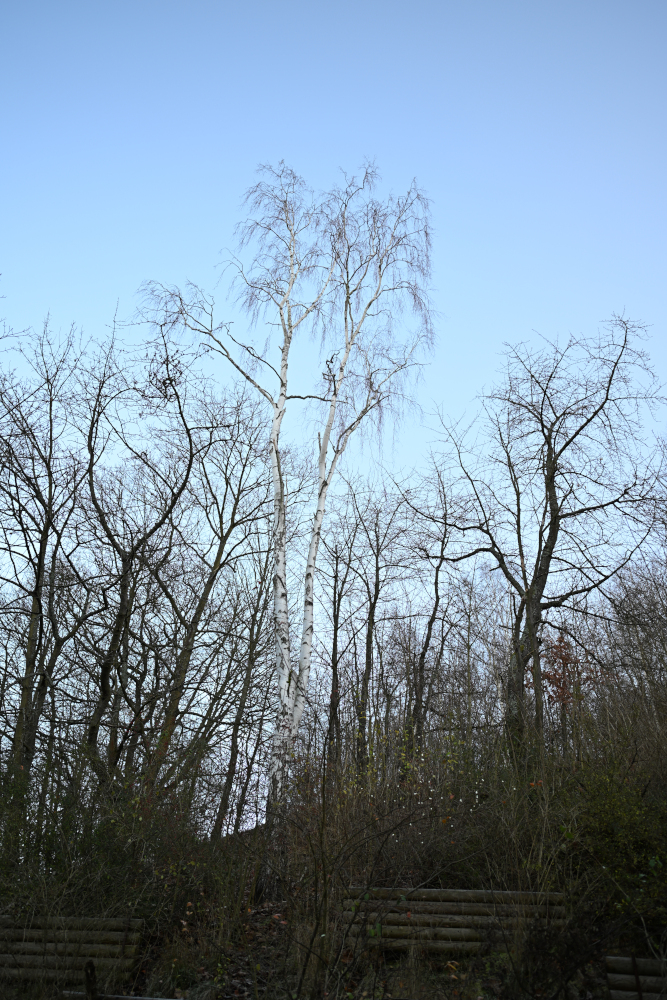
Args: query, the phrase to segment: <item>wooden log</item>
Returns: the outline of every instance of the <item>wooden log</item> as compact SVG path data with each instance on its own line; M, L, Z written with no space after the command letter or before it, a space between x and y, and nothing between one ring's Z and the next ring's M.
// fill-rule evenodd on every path
M0 931L4 933L19 930L30 930L37 929L48 930L93 931L97 932L106 931L124 933L141 932L145 925L145 921L138 918L69 918L56 916L52 917L35 915L24 923L19 924L9 917L1 918L0 923Z
M635 960L637 972L641 975L656 976L667 976L667 964L658 960L637 958ZM608 972L612 972L634 976L633 960L631 957L619 956L605 956L605 962Z
M119 995L104 994L97 992L97 1000L167 1000L167 998L151 997L146 997L132 996L130 999L126 994ZM78 991L61 990L59 998L75 1000L86 1000L86 993Z
M473 953L479 951L481 947L481 942L461 941L420 941L409 938L398 939L380 938L371 938L365 943L370 947L379 947L388 950L409 950L414 948L427 951L454 954L459 953Z
M505 919L501 921L493 918L468 916L454 916L438 914L422 914L417 912L399 913L366 912L360 914L345 910L342 915L345 920L359 924L406 925L476 928L490 931L502 929L516 929L524 927L524 922L514 919ZM553 923L563 923L563 921L554 921Z
M27 968L31 967L49 969L78 969L82 970L86 960L92 956L84 955L78 957L49 955L0 954L0 965L10 968ZM113 958L103 957L95 960L95 965L102 969L123 969L132 968L135 959L130 958Z
M379 934L377 928L371 927L367 928L354 925L349 930L350 936L362 936L367 933L369 937L396 938L417 938L421 940L482 941L484 936L481 932L465 928L430 928L402 926L391 927L383 925Z
M82 977L82 970L77 970L68 974L54 969L4 967L0 965L0 979L43 980L52 981L58 979L70 982L75 980L80 981Z
M610 990L609 993L610 1000L641 1000L645 995L653 1000L657 1000L658 997L663 997L667 996L667 991L660 993L650 993L644 994L643 989L641 996L636 990L636 985L635 987L635 991L631 992L623 990Z
M565 908L561 906L528 906L486 905L474 903L416 901L408 900L388 900L386 906L382 906L384 912L402 912L439 913L457 915L472 915L494 917L512 917L525 920L540 917L565 917ZM367 909L375 911L378 907L378 899L361 900L346 897L342 902L345 909L362 912Z
M493 918L484 917L454 916L444 914L430 913L424 914L416 912L396 913L372 912L368 911L361 914L350 911L344 911L342 915L345 920L360 923L391 925L410 925L451 927L480 928L497 928L501 925Z
M525 927L525 921L514 918L505 918L501 920L492 917L462 916L432 913L423 914L414 910L403 913L393 913L366 911L360 914L352 911L344 911L342 915L344 920L349 922L374 924L378 923L396 925L416 923L426 926L457 927L479 928L489 930L513 930ZM548 922L541 919L540 925L561 926L566 922L562 920L555 920Z
M442 928L378 927L365 928L354 926L349 929L349 935L353 937L366 936L370 939L417 938L427 940L459 941L463 940L482 941L485 936L477 932L460 928L452 929Z
M464 928L436 928L382 927L380 936L387 939L400 938L410 939L414 938L421 941L466 941L481 942L485 936L478 931Z
M5 979L34 981L38 980L51 982L58 980L70 983L80 982L83 977L82 969L70 970L65 970L30 968L16 968L0 967L0 980ZM59 996L86 997L85 992L74 992L62 991ZM98 993L98 1000L109 1000L105 995ZM162 998L143 998L143 1000L162 1000ZM141 998L133 998L133 1000L141 1000Z
M637 980L634 975L626 975L611 973L607 973L609 988L619 991L633 992L637 992ZM660 993L667 993L667 977L655 977L639 975L639 984L642 992L653 994Z
M115 958L132 957L138 949L136 944L124 946L120 944L109 945L90 943L85 941L77 943L41 942L30 941L24 942L14 941L6 950L13 955L38 955L42 954L51 955L92 958L103 957Z
M45 929L115 931L141 931L145 924L144 920L137 918L74 918L55 916L41 916L35 915L25 925L30 929Z
M352 887L348 891L348 895L360 899L368 898L383 899L396 899L453 902L462 902L531 904L564 903L563 893L548 892L544 893L528 892L518 892L499 890L456 890L434 889L382 888L367 889Z
M153 997L145 997L133 996L130 999L126 994L120 995L103 994L98 992L97 996L97 1000L167 1000L167 998ZM58 1000L65 1000L65 998L73 1000L79 1000L79 998L86 1000L86 996L85 992L65 990L61 990Z
M137 931L101 931L59 930L14 928L0 929L0 941L42 941L67 942L75 943L84 942L102 944L118 944L119 946L135 944L141 940L141 934Z

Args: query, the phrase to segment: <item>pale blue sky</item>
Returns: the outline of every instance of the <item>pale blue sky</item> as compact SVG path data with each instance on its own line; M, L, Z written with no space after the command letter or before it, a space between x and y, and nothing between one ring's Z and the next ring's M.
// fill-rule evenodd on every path
M376 158L387 188L404 189L414 175L433 200L435 247L434 291L440 340L419 396L439 403L455 417L492 376L503 340L591 331L615 310L652 324L651 352L662 377L667 379L666 194L667 1L663 0L532 0L414 0L409 4L386 0L233 3L220 1L5 2L0 10L0 265L3 314L14 327L38 326L48 310L57 328L76 322L93 335L111 321L118 301L121 317L132 313L136 288L148 277L180 284L186 277L212 288L222 247L230 246L241 197L258 163L285 159L317 187L331 185L339 167L354 170L367 156ZM420 433L414 425L404 427L404 447Z

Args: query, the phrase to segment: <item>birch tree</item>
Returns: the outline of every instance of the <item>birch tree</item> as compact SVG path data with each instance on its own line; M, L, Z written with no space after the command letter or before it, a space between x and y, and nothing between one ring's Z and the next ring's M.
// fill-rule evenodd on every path
M366 422L378 418L399 392L405 377L417 362L419 349L432 336L427 285L430 271L429 204L414 182L401 197L376 198L377 174L368 166L361 177L344 177L343 184L316 196L293 170L284 164L260 169L260 180L247 193L248 218L239 226L239 256L232 261L239 300L254 328L264 324L268 335L263 346L234 334L230 324L217 322L214 299L192 285L185 292L151 283L148 288L152 321L163 329L180 325L194 332L266 401L270 415L269 438L273 488L274 572L273 605L278 704L270 777L272 802L280 798L285 762L303 715L312 662L314 623L314 579L328 490L352 435ZM317 487L305 562L301 574L303 593L298 657L292 657L287 565L286 490L282 436L286 413L293 404L314 404L317 475ZM288 373L296 352L301 363L308 357L307 332L319 334L325 363L319 383L303 391ZM397 322L405 311L414 320L407 330Z

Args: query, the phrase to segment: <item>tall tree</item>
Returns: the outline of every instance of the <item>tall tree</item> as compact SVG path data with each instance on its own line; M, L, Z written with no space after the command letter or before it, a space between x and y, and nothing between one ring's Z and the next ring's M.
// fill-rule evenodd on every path
M548 614L570 606L602 586L624 567L655 524L659 455L644 433L645 416L659 397L657 383L640 342L641 328L619 315L596 337L570 337L564 345L548 342L539 350L523 344L508 349L503 380L483 397L484 436L471 441L451 427L447 433L458 492L458 551L447 558L456 561L486 554L505 578L512 600L511 657L507 682L507 723L510 732L520 738L525 726L526 671L532 666L537 729L543 728L543 700L540 657L541 630Z
M16 723L12 739L14 771L26 782L35 754L37 732L45 702L61 653L91 611L88 600L76 610L65 598L69 589L82 581L75 567L76 531L81 529L78 498L85 475L85 467L76 449L76 436L72 423L72 401L76 394L76 371L80 358L72 333L61 341L51 336L48 326L28 344L19 341L24 376L19 378L13 370L0 372L0 566L0 582L5 592L0 611L4 626L23 638L23 665Z
M183 325L201 337L253 386L271 408L269 435L274 501L274 619L279 702L270 772L271 798L279 799L286 758L302 717L311 669L314 626L314 579L327 496L335 471L352 435L367 419L379 416L398 391L400 380L414 366L419 346L432 335L427 287L430 270L430 243L428 203L414 182L405 195L380 200L373 195L378 176L372 166L317 198L294 171L281 162L278 168L262 167L262 179L246 194L250 215L240 227L240 250L250 252L249 264L234 260L241 303L253 321L267 320L269 334L265 350L233 336L229 325L216 322L213 300L192 286L187 293L150 284L151 319L162 329ZM287 581L286 485L281 431L290 402L309 401L316 407L317 489L306 558L302 574L303 597L298 660L293 664L290 646L291 628ZM319 385L304 393L293 388L287 374L295 348L305 361L303 338L307 329L320 332L326 361ZM417 329L401 336L394 322L405 307L418 319Z
M80 420L85 434L87 485L99 543L107 549L115 569L105 589L105 601L112 605L109 630L97 654L97 695L88 721L85 744L92 766L101 782L107 783L116 761L109 767L100 753L98 742L102 721L111 706L115 676L123 657L123 646L131 623L135 574L144 556L171 518L189 482L197 447L186 404L187 384L183 362L164 339L157 340L147 363L136 364L112 342L104 346L85 373ZM114 461L104 468L103 457L112 455Z

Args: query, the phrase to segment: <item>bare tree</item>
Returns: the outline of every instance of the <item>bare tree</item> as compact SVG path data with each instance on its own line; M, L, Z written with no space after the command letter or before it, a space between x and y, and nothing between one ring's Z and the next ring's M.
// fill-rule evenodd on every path
M525 725L526 670L532 665L537 728L543 727L543 699L539 648L541 628L550 612L569 607L603 585L624 567L656 523L657 453L642 431L646 413L659 398L655 377L638 342L641 328L618 316L594 338L570 337L564 345L548 342L539 350L524 344L508 349L503 382L483 396L485 439L478 435L471 448L468 438L451 427L446 434L459 478L453 488L460 504L455 533L460 547L447 557L453 562L486 555L504 576L512 596L512 652L507 685L507 721L510 732L520 737Z
M107 765L99 751L98 740L101 723L112 701L115 672L123 659L123 649L130 623L137 566L173 514L188 484L198 446L188 419L182 363L164 340L156 342L154 355L139 369L111 343L104 347L86 372L81 420L85 435L87 456L86 476L91 506L94 513L99 542L108 548L115 570L105 589L105 602L112 607L110 628L98 653L98 694L88 721L85 744L92 765L101 782L107 782L116 763L113 751ZM112 455L116 465L104 468L102 461L104 455Z
M255 572L247 582L245 593L247 640L243 647L243 656L239 665L238 674L243 677L230 730L229 753L224 783L211 835L213 840L221 836L230 807L239 758L242 726L247 723L247 706L252 684L257 680L258 666L261 661L267 641L265 621L270 612L270 592L271 586L270 551L267 547L264 552L258 551L253 559ZM247 786L245 781L245 788L238 797L236 829L242 814Z
M414 689L409 721L409 737L414 750L418 750L422 745L433 680L427 685L426 666L437 631L439 650L435 661L440 663L449 629L442 620L449 602L443 583L443 572L447 564L446 554L449 540L447 491L441 475L435 470L434 476L427 486L425 494L418 498L410 489L403 492L403 498L413 517L410 533L411 545L415 547L420 564L419 576L424 578L428 569L432 591L426 599L425 626L417 644L414 657L412 682ZM438 631L439 620L442 625Z
M352 568L355 558L355 545L360 523L355 513L353 492L349 487L335 505L334 516L327 535L323 538L324 558L320 563L319 573L322 614L329 627L322 628L320 640L320 654L330 673L329 702L326 747L327 761L330 773L337 774L341 765L342 739L340 710L342 698L341 683L341 666L354 640L354 629L349 627L352 612L349 605L356 578Z
M170 518L170 537L152 571L178 622L177 655L156 751L145 775L148 786L154 785L168 752L176 727L185 685L196 643L201 641L209 625L206 616L218 580L251 553L258 522L264 518L267 499L264 452L259 415L242 395L224 405L210 397L196 409L199 445L191 477L183 497L185 510ZM254 627L250 643L254 648L260 639ZM177 568L183 559L188 563L186 573L179 573ZM184 594L182 580L187 579L188 585ZM257 610L250 614L254 622Z
M430 240L427 202L414 183L404 196L379 201L373 193L377 178L373 168L316 198L299 176L281 162L278 168L261 168L265 178L247 192L250 216L240 227L241 249L255 249L248 266L235 259L240 300L254 322L265 318L279 332L277 345L269 335L266 351L233 337L229 326L215 322L213 300L194 287L186 294L154 284L149 286L153 320L163 329L183 324L202 338L254 387L271 408L270 446L274 499L274 616L279 704L271 769L272 798L279 798L284 762L304 709L311 668L314 626L314 576L328 491L339 462L353 433L370 417L379 417L398 389L399 381L414 366L418 347L431 333L427 284L430 268ZM287 587L286 491L281 433L289 402L309 401L322 409L317 428L317 494L303 576L303 604L299 659L293 666L290 648L290 616ZM288 381L288 369L295 338L308 327L321 332L326 361L320 384L313 392L294 392ZM393 320L406 306L419 320L417 331L405 337L396 337ZM274 362L267 355L272 346L278 354Z
M72 420L73 401L76 395L76 374L80 356L73 331L62 340L52 337L47 326L28 343L18 340L23 374L3 370L0 376L0 580L4 599L0 608L1 627L8 630L16 646L16 658L24 661L12 740L14 772L25 788L33 762L40 719L64 649L98 605L91 598L91 589L77 564L78 536L82 528L82 514L78 498L85 478L85 465L77 451L77 436Z
M368 764L368 720L371 680L376 659L376 648L383 603L396 597L396 585L406 572L406 506L401 495L390 495L384 490L356 490L353 496L354 515L357 521L357 544L352 552L352 569L358 581L361 600L358 616L358 628L351 644L351 652L355 681L354 705L356 717L356 762L359 773L364 773Z
M156 792L176 795L185 808L195 803L218 835L233 811L236 825L243 823L249 788L256 786L256 765L265 763L264 736L273 634L269 623L272 574L271 492L262 401L248 400L247 386L221 397L184 354L162 341L137 354L108 340L99 346L53 335L47 328L39 335L17 340L20 369L0 368L0 604L0 752L15 825L39 817L34 844L49 843L55 829L80 807L104 810L121 795Z

